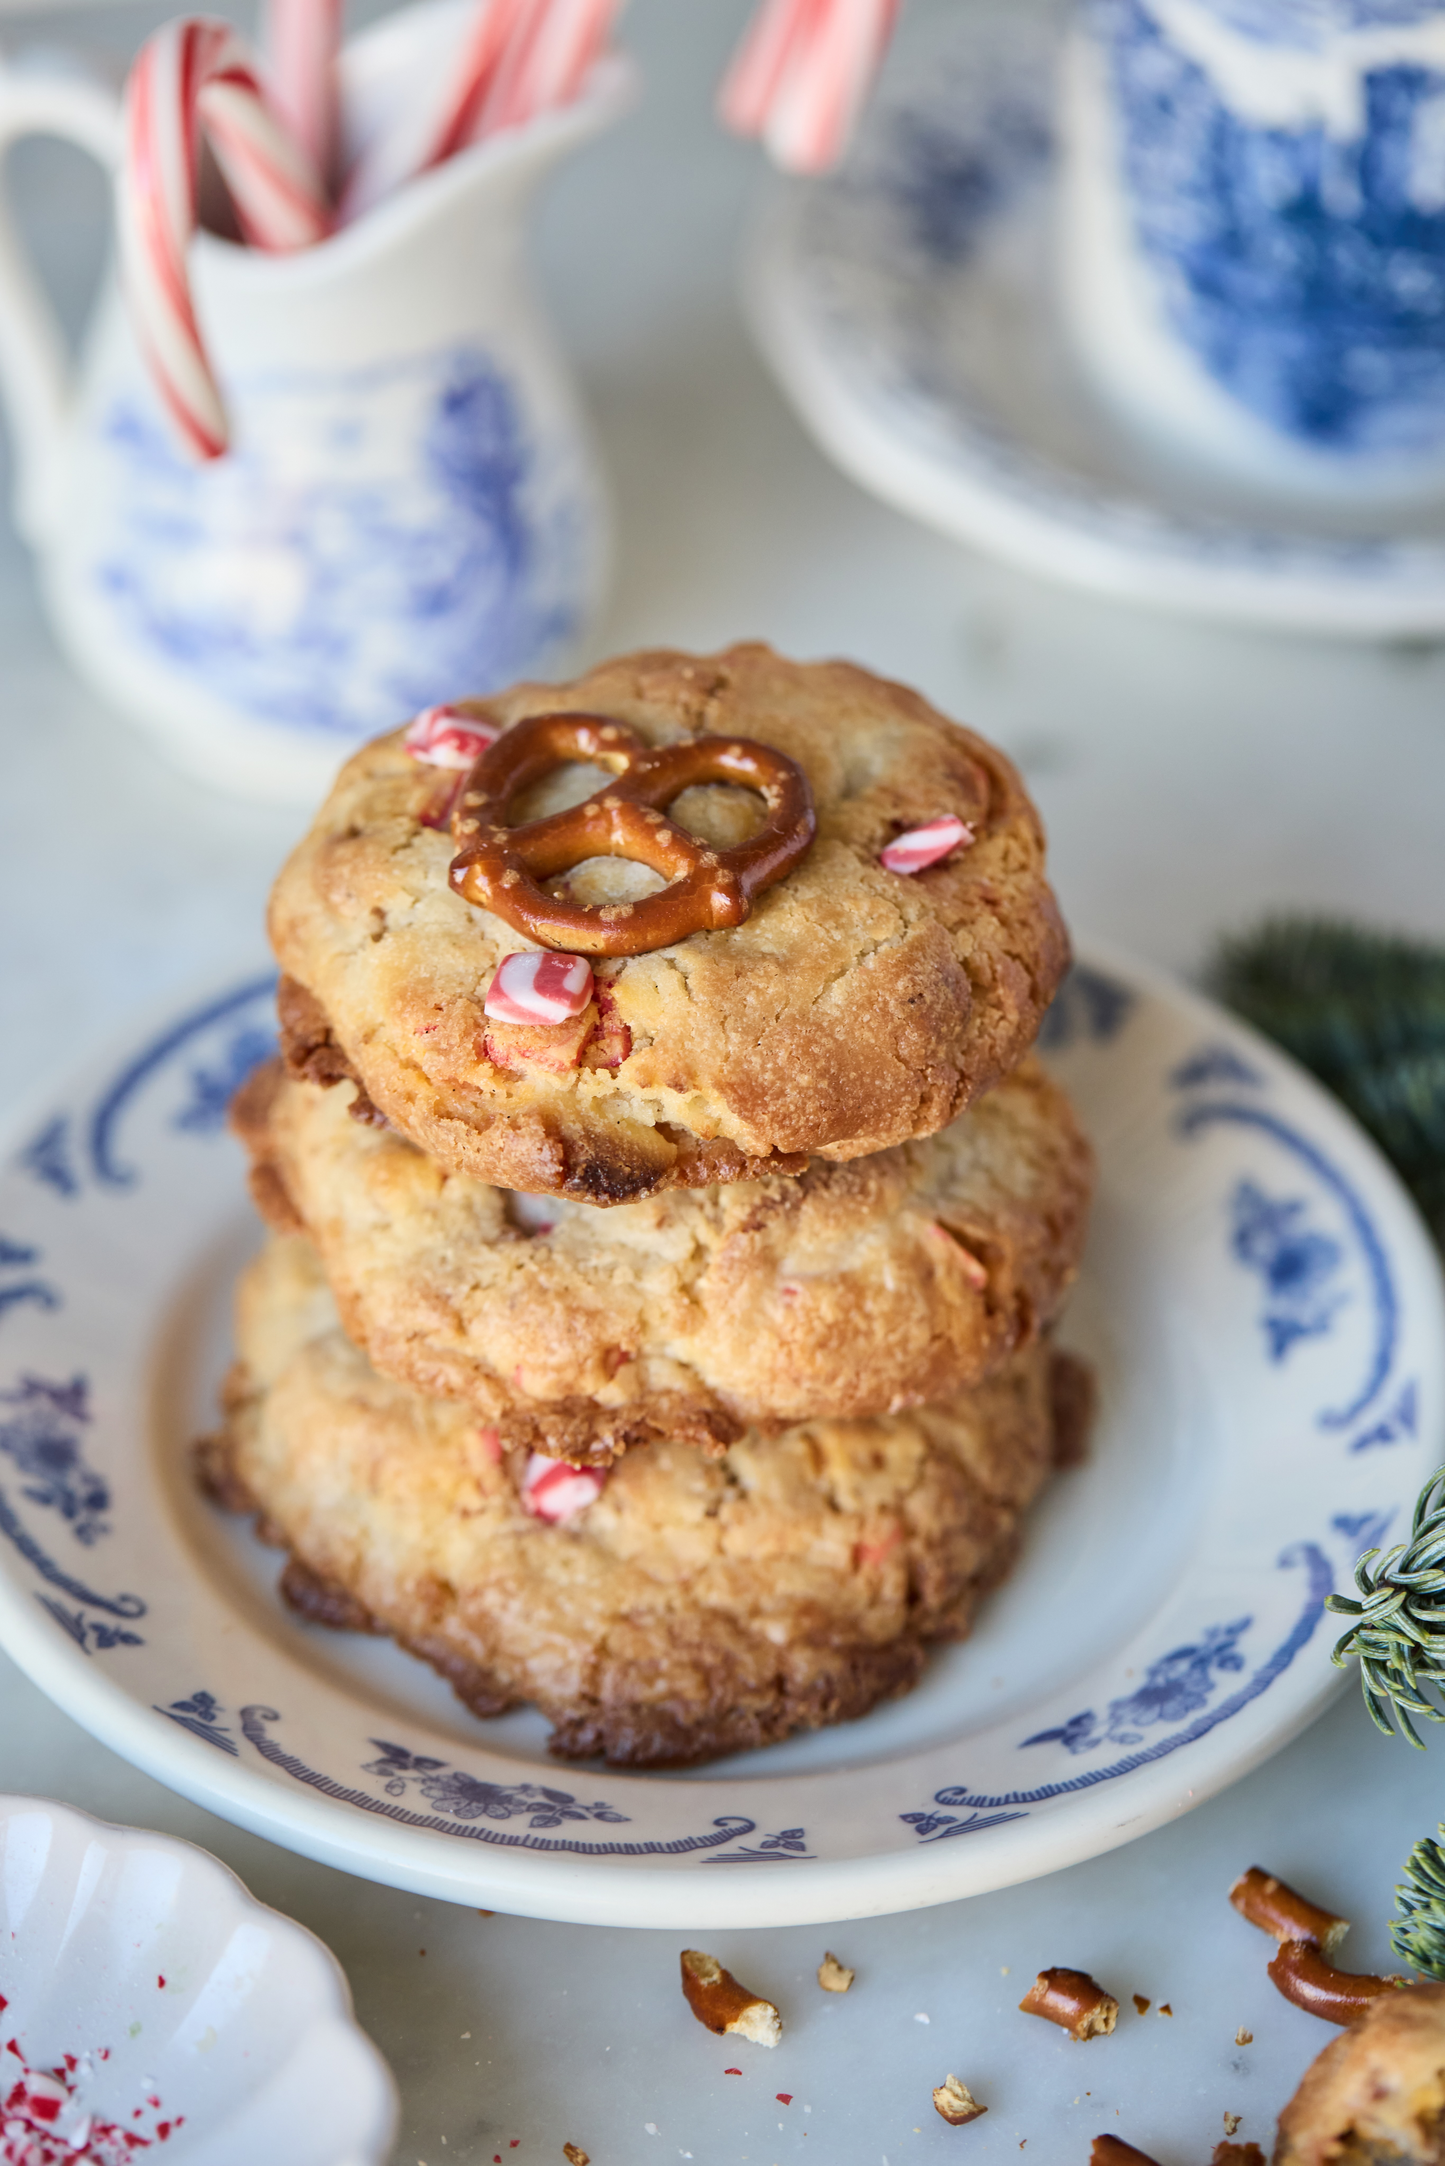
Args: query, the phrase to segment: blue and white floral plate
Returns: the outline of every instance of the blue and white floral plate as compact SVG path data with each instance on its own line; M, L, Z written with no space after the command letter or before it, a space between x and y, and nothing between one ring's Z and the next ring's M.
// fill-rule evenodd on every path
M851 154L834 175L778 189L758 227L744 272L753 330L782 384L821 446L860 484L931 526L1020 568L1097 593L1210 617L1356 636L1439 635L1445 628L1445 495L1389 511L1349 510L1223 480L1124 427L1093 392L1063 330L1056 278L1057 89L1064 17L1059 0L977 0L907 34Z
M1033 1516L1022 1561L966 1645L940 1652L918 1691L858 1722L689 1774L627 1775L548 1762L542 1720L527 1712L480 1725L429 1671L386 1644L305 1626L274 1595L277 1557L191 1490L186 1445L210 1422L227 1356L229 1287L256 1236L222 1111L230 1089L270 1042L271 980L260 977L194 1006L88 1070L26 1126L0 1173L0 1641L44 1690L108 1745L203 1805L306 1854L382 1881L465 1902L564 1920L670 1927L815 1922L931 1904L1044 1873L1133 1838L1221 1789L1296 1734L1339 1686L1325 1601L1363 1548L1402 1534L1419 1484L1441 1456L1445 1299L1427 1238L1392 1174L1339 1108L1289 1063L1219 1011L1133 964L1097 955L1078 967L1050 1015L1045 1047L1099 1148L1102 1181L1089 1257L1066 1333L1099 1367L1103 1415L1089 1465L1061 1477Z

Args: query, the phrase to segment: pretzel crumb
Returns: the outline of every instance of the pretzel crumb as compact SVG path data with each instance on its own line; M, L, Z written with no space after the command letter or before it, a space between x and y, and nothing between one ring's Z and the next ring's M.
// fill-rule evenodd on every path
M1090 2156L1090 2166L1159 2166L1156 2160L1111 2133L1103 2133L1094 2138Z
M830 1951L826 1953L816 1972L818 1984L822 1990L831 1993L846 1993L854 1982L856 1974L855 1970L844 1965Z
M1039 1973L1033 1986L1018 2006L1022 2012L1041 2017L1065 2029L1069 2036L1081 2042L1114 2032L1118 2014L1118 2002L1088 1974L1072 1969L1055 1967Z
M777 2044L781 2035L781 2017L775 2005L742 1986L715 1958L701 1951L684 1950L680 1956L683 1994L697 2019L717 2035L738 2035L749 2041L770 2048Z
M581 2147L567 2141L563 2146L563 2155L569 2166L590 2166L590 2156Z
M1211 2159L1211 2166L1265 2166L1264 2153L1254 2141L1238 2144L1231 2141L1222 2141L1216 2146Z
M1254 2040L1254 2033L1242 2026L1237 2029L1234 2042L1236 2046L1243 2047L1252 2044Z
M1137 2014L1141 2016L1148 2012L1151 2002L1149 1998L1135 1992L1132 1997Z
M1231 2139L1235 2136L1242 2120L1242 2115L1225 2111L1222 2117L1225 2136Z
M1157 2012L1159 2016L1172 2018L1174 2013L1172 2005L1166 2002L1159 2005Z
M950 2072L943 2083L932 2090L932 2098L936 2111L949 2126L962 2126L982 2116L988 2109L976 2101L966 2085Z

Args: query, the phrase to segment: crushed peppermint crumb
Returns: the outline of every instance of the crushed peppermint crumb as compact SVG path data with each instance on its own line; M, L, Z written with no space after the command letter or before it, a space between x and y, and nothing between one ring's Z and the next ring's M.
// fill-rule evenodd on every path
M652 2122L644 2123L645 2132L651 2135L656 2136L659 2132L658 2125Z
M777 2100L785 2105L791 2105L794 2094L777 2093L775 2096Z
M931 2021L930 2017L925 2013L917 2013L914 2017L915 2022L920 2023L925 2025L929 2025Z

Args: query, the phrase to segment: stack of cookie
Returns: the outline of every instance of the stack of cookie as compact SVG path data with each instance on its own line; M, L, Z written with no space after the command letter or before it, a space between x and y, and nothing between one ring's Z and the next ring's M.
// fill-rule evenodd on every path
M281 968L282 1059L254 1076L234 1109L272 1241L244 1280L225 1429L202 1453L210 1488L291 1550L282 1591L316 1621L388 1633L440 1670L480 1716L531 1701L551 1719L555 1752L641 1765L689 1762L857 1715L916 1680L931 1642L960 1636L1017 1551L1020 1519L1056 1459L1060 1373L1045 1336L1077 1271L1092 1163L1066 1102L1028 1050L1067 961L1036 815L1006 759L909 692L844 664L799 666L747 645L710 658L645 652L563 686L532 686L429 714L355 755L276 886L270 928Z

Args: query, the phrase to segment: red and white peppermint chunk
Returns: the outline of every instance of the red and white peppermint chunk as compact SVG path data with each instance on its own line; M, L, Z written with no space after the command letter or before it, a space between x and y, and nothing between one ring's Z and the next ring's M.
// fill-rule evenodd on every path
M35 2126L48 2127L55 2123L70 2100L70 2092L61 2082L40 2072L29 2071L4 2100L7 2111L18 2114Z
M594 1503L602 1493L607 1477L605 1469L578 1466L534 1451L529 1459L521 1487L522 1500L527 1510L547 1523L558 1524L575 1517Z
M593 970L587 958L558 951L518 951L506 957L499 966L484 1000L484 1013L494 1021L518 1024L559 1024L582 1014L593 994Z
M880 861L884 868L897 874L912 875L945 858L958 848L971 846L975 839L972 831L958 816L946 815L898 836L880 852Z
M467 771L500 734L496 728L451 706L435 705L421 711L408 726L404 741L407 750L418 762L456 771Z

